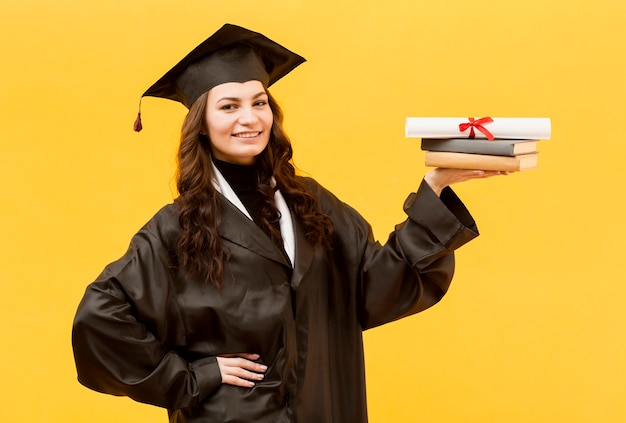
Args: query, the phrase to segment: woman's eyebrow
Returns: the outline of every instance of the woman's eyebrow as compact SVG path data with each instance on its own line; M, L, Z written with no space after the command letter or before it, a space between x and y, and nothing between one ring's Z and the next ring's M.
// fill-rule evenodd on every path
M238 102L242 101L242 99L238 97L223 97L218 100L217 101L217 102L226 101ZM265 91L261 91L252 97L252 99L256 99L258 98L266 95L266 93Z

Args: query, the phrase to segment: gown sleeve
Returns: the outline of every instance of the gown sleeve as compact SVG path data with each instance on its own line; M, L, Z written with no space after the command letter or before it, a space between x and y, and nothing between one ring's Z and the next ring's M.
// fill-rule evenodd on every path
M362 244L360 268L360 291L362 309L360 316L363 329L371 328L425 310L438 302L447 291L453 277L455 265L454 250L478 236L478 230L472 216L449 186L443 190L439 198L423 180L418 191L407 198L404 209L409 218L401 224L397 225L384 246L374 241L371 229L367 224L367 241Z
M109 394L128 396L138 401L172 409L177 409L197 404L221 384L221 377L215 357L205 357L189 362L175 351L176 340L182 337L180 326L172 323L166 316L175 315L177 310L170 299L171 281L171 261L158 231L153 229L156 224L153 220L134 237L126 254L121 258L107 267L97 280L89 285L79 306L73 324L72 341L79 382L91 389Z

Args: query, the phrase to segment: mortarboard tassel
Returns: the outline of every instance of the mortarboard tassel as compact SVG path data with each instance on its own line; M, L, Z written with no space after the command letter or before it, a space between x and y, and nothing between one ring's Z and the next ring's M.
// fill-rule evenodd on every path
M139 108L139 109L136 120L135 121L133 127L134 131L139 132L143 129L142 123L141 120L141 99L140 97Z
M134 131L139 132L143 129L141 119L141 114L142 113L138 112L136 120L135 120L133 128L134 128Z

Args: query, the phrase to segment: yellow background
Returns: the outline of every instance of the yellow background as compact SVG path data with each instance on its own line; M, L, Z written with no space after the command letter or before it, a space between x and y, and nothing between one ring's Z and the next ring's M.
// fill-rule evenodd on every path
M626 311L624 174L626 91L626 2L619 0L437 0L365 0L165 1L5 0L0 7L0 151L2 184L0 278L1 284L0 413L1 422L166 422L166 411L86 390L77 383L70 343L71 319L85 287L107 263L122 255L132 234L162 205L171 201L175 151L184 107L157 98L143 101L144 132L131 131L140 94L181 57L227 21L260 31L306 57L308 61L272 89L286 111L286 125L295 146L295 163L364 214L381 240L403 216L401 205L407 193L416 188L425 170L418 140L404 139L405 116L547 116L553 120L553 139L540 143L540 169L456 186L456 190L476 217L482 236L458 252L458 269L450 292L438 306L424 313L365 334L370 418L372 422L626 422Z

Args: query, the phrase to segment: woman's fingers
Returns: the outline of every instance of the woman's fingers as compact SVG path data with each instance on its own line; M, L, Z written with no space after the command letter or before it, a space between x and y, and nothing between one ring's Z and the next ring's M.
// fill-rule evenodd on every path
M223 383L235 385L240 386L254 386L256 381L260 381L264 378L263 374L251 372L246 370L234 368L230 370L232 371L227 371L223 374L222 379Z
M223 358L223 362L225 367L232 370L232 372L238 375L241 373L245 373L249 371L256 372L263 372L266 370L266 366L246 359L236 357L238 358ZM218 362L220 361L220 357L218 357Z
M470 170L460 169L440 168L436 168L428 171L424 178L427 183L438 196L441 192L446 186L474 179L492 177L499 175L506 175L510 172L502 171Z
M229 369L240 369L247 370L255 372L264 372L268 367L264 365L251 360L259 359L258 354L234 354L230 355L223 355L217 357L218 363Z
M216 357L222 377L222 383L238 386L247 387L254 386L254 381L258 381L264 378L264 373L267 369L267 366L251 361L259 358L259 354L243 353L239 354L229 354Z

